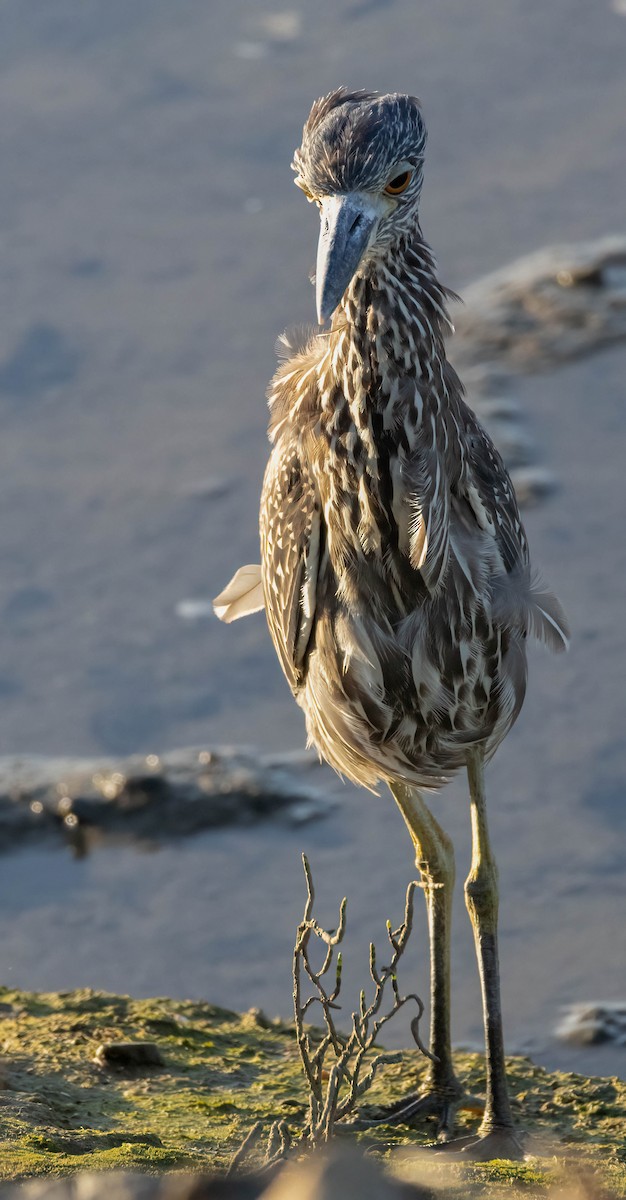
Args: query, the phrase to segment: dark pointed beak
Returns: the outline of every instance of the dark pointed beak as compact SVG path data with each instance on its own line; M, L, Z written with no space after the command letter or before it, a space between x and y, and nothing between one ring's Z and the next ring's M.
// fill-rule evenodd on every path
M322 202L320 235L318 246L316 273L316 302L318 319L321 325L332 315L354 275L370 240L370 236L379 214L365 196L357 193L327 196Z

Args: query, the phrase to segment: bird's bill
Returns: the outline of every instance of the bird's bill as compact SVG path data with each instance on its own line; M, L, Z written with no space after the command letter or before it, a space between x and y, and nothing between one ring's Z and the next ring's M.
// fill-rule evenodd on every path
M321 213L321 228L318 246L316 272L316 304L319 323L324 324L335 310L354 275L369 243L371 233L379 215L373 204L364 196L357 193L327 196L322 200Z

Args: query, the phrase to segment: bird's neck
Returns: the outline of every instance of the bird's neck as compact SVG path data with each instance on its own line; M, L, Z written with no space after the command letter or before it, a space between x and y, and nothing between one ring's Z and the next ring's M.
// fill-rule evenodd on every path
M388 420L408 392L438 395L442 389L442 375L445 365L444 326L451 327L446 308L448 292L437 280L432 252L420 237L390 249L383 260L367 262L353 280L333 320L333 368L338 382L342 381L354 423L360 427L367 410L377 412Z

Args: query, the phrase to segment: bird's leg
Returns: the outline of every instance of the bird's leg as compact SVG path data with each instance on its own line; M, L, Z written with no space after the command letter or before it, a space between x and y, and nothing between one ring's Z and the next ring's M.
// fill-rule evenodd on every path
M433 1056L422 1091L390 1106L385 1112L385 1121L408 1121L418 1115L435 1115L438 1120L438 1136L443 1140L449 1138L453 1130L455 1114L464 1096L463 1089L454 1072L452 1059L450 1025L450 938L453 890L455 875L454 854L451 840L434 818L417 788L395 782L390 788L407 825L416 850L416 864L420 873L427 906L430 941L431 988L430 995L430 1050Z
M431 982L430 987L430 1050L434 1059L429 1068L429 1083L436 1089L446 1089L451 1083L456 1084L452 1062L450 1019L450 944L453 890L455 879L454 850L450 839L431 813L418 790L402 784L394 784L391 789L409 830L416 852L416 865L419 871L427 907L430 945Z
M465 884L465 898L473 929L481 984L486 1048L486 1103L478 1140L468 1142L464 1151L475 1158L520 1158L523 1153L519 1136L515 1131L507 1087L500 992L497 933L498 907L497 869L488 834L484 784L483 753L479 747L468 752L467 766L471 801L472 857L470 872Z

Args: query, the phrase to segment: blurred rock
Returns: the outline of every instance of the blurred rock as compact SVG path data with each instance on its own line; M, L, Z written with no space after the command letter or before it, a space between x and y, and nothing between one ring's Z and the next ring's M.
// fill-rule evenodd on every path
M260 818L277 817L297 825L328 814L334 803L308 781L308 774L317 768L317 759L310 754L264 755L249 749L191 749L120 759L67 759L38 756L0 756L0 850L5 850L25 839L60 832L82 853L89 849L90 843L108 833L135 839L157 840L192 834L204 829L231 824L247 824Z
M512 480L520 507L531 507L554 493L558 486L555 475L549 470L541 466L521 466L510 470Z
M210 1176L173 1174L155 1178L130 1172L87 1172L65 1179L33 1181L29 1183L0 1187L0 1200L424 1200L432 1195L431 1189L397 1181L386 1175L376 1161L353 1148L334 1145L332 1149L317 1152L299 1162L289 1163L273 1174L268 1185L268 1176Z
M315 1154L302 1162L288 1164L262 1193L261 1200L407 1200L429 1194L411 1186L399 1183L384 1174L374 1159L367 1158L351 1147L345 1147L334 1144L329 1149Z
M562 1020L555 1031L557 1038L580 1045L596 1045L607 1041L618 1046L626 1046L626 1002L600 1004L580 1004L574 1005L565 1010Z
M455 362L472 363L496 362L514 371L534 371L552 367L598 350L612 343L626 339L626 235L611 235L593 241L548 247L516 261L465 288L463 306L455 307L453 317L456 329L452 348Z
M470 285L464 292L463 305L453 305L455 332L451 347L452 358L467 389L468 399L500 451L512 476L521 507L536 503L556 489L557 479L537 464L538 452L515 394L515 374L548 370L626 338L626 236L615 235L577 244L548 247L516 261Z
M39 1180L20 1185L0 1186L0 1200L257 1200L262 1184L252 1179L237 1179L229 1180L222 1177L204 1177L196 1175L168 1175L158 1178L130 1172L96 1172L78 1174L71 1178L51 1180Z

